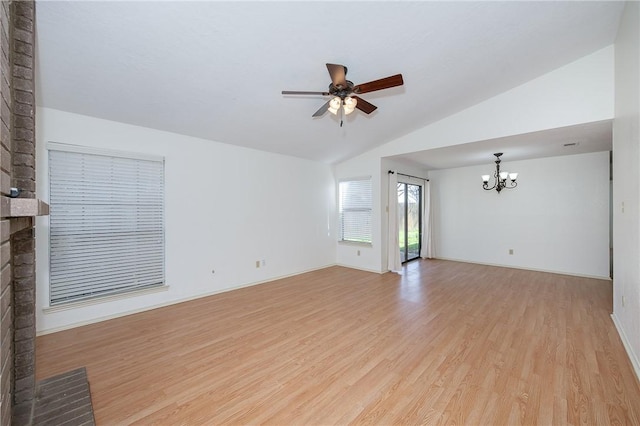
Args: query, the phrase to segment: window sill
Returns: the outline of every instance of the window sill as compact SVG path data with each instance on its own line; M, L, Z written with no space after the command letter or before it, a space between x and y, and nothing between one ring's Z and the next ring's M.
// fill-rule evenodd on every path
M155 287L138 290L90 299L80 301L45 307L43 308L43 312L47 314L85 307L133 297L167 291L169 288L168 284Z
M338 243L340 245L358 246L363 247L372 247L372 243L366 242L361 242L349 241L339 240Z

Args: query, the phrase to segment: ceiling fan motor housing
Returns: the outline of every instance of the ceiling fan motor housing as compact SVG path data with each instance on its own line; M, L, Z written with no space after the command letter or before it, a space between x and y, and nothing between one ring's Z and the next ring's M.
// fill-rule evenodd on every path
M348 80L345 80L347 84L347 87L343 87L342 85L334 85L332 82L329 86L329 93L333 96L339 97L344 100L344 98L355 92L354 91L354 83Z

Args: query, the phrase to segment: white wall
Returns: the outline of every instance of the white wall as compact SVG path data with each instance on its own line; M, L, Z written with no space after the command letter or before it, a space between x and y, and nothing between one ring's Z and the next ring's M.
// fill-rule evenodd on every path
M483 190L480 175L493 174L494 164L429 172L434 203L435 257L439 258L605 278L609 278L609 152L601 152L514 162L503 161L500 169L519 173L519 182L517 188L500 192ZM509 255L509 249L514 249L513 255Z
M334 169L337 177L352 175L374 175L374 220L381 220L374 235L374 243L364 256L356 257L351 247L338 247L338 263L367 270L385 271L383 229L387 226L385 168L382 159L396 155L448 146L596 121L613 119L614 49L610 46L465 110L385 144L364 154L336 165Z
M49 141L165 156L166 278L169 290L75 309L44 312L48 304L48 218L37 218L36 231L37 257L37 329L40 333L217 292L335 264L335 185L330 165L134 126L39 107L36 115L38 198L48 201L47 142ZM267 265L257 269L254 262L264 259Z
M336 263L340 265L375 272L382 272L380 252L381 248L381 222L382 224L380 205L381 201L380 192L380 181L381 177L380 160L374 153L370 152L359 156L357 160L343 163L336 165L333 170L336 183L342 180L361 177L372 177L372 199L373 203L372 216L372 244L341 243L337 242Z
M466 143L563 127L578 124L612 119L614 112L613 101L614 79L614 46L609 46L515 88L404 136L384 145L380 149L380 156L389 156Z
M613 317L637 374L640 379L640 170L640 106L640 6L638 2L627 2L620 25L615 47L615 82L615 109L613 151L613 233L614 255L614 308Z

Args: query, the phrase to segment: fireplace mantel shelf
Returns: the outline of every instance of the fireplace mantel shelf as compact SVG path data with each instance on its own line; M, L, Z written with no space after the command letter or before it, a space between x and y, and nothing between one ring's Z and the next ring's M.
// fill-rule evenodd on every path
M39 199L27 198L18 198L2 197L0 204L0 215L5 218L27 217L40 216L45 216L49 214L49 205L45 202Z

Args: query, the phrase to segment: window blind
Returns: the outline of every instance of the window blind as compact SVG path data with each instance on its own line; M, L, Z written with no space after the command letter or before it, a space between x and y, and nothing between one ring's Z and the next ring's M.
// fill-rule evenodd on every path
M151 287L164 285L164 161L80 152L74 147L75 152L49 148L50 217L50 305L54 305Z
M341 240L345 241L362 242L371 243L372 239L372 229L371 225L372 207L372 189L371 178L363 179L343 181L339 182L339 206L340 220Z

